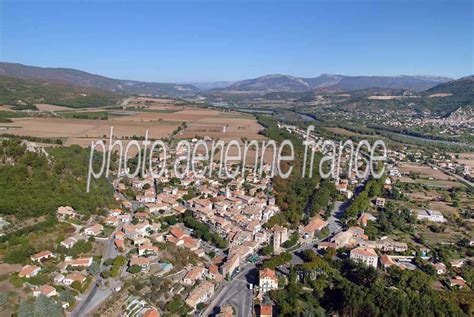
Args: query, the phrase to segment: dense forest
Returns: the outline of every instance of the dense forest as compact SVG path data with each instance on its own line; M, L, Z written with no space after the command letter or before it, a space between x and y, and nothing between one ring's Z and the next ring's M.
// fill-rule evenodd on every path
M50 148L45 153L28 151L21 141L15 140L4 140L0 144L0 213L5 215L12 214L19 218L34 217L54 214L58 206L65 205L71 206L77 210L88 213L93 213L99 208L104 207L112 202L113 190L109 182L105 179L100 179L91 183L91 191L86 194L86 182L89 157L88 151L77 146Z
M302 173L304 149L303 144L301 139L285 130L279 129L275 120L270 117L261 115L263 116L258 116L259 123L265 127L263 134L270 139L280 142L284 140L290 140L294 146L295 152L295 159L286 166L281 167L285 170L291 165L293 170L289 178L285 179L277 176L273 180L273 189L275 193L277 205L281 208L282 212L271 218L267 225L272 227L274 224L289 225L295 228L310 215L314 215L313 207L313 202L316 202L316 196L323 193L318 191L318 187L320 180L318 173L313 173L312 177L301 178ZM319 166L320 153L315 158L314 166ZM330 191L329 196L333 195Z

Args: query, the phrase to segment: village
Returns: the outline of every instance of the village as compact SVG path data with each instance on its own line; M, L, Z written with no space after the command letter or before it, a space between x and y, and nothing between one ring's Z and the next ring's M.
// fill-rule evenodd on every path
M69 206L59 207L56 212L57 220L74 226L74 233L60 241L54 250L39 250L13 277L20 284L31 290L33 296L43 295L58 300L65 311L72 316L80 316L98 310L104 314L113 315L123 310L126 316L158 316L165 310L174 310L169 304L171 299L182 298L175 305L184 305L197 314L223 316L245 316L249 315L272 316L272 302L267 293L284 285L289 266L303 263L302 251L311 250L320 255L331 254L336 259L348 259L382 271L394 266L404 270L422 270L432 266L438 278L437 288L469 288L469 283L462 275L462 269L472 258L462 257L443 262L430 248L400 234L387 235L373 230L373 225L391 202L405 172L401 172L399 164L408 155L395 151L388 151L387 176L378 181L381 187L370 200L367 212L351 214L351 206L374 180L342 177L336 180L337 202L329 213L322 211L297 228L268 224L272 217L281 213L272 192L271 164L265 164L262 177L251 172L251 166L246 170L245 177L229 178L210 177L190 172L181 179L168 172L158 178L144 177L127 178L119 173L113 181L114 197L119 207L108 210L106 214L83 221L82 215ZM452 220L437 209L419 207L407 209L406 219L411 226L447 226ZM145 283L151 276L167 281L168 288L159 291L158 295L142 292L129 295L134 283ZM242 301L236 304L228 294L229 290L243 288ZM261 264L279 257L284 258L286 254L292 255L271 269ZM294 126L280 126L303 137L306 132ZM473 249L474 239L468 237L466 247ZM347 167L349 155L342 158L342 165ZM154 159L158 169L162 164L159 156ZM30 279L41 280L43 284L30 284ZM207 168L206 163L196 165L201 169ZM321 137L312 134L311 139L317 140ZM101 252L92 252L98 245ZM421 256L422 264L416 259Z

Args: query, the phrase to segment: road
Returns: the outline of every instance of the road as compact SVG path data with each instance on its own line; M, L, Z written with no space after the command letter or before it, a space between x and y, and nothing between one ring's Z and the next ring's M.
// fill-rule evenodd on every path
M104 282L99 273L99 275L92 281L93 285L85 294L84 292L73 311L68 315L72 317L81 317L91 313L96 308L112 294L114 289L119 286L122 286L122 282L120 278L114 279L109 279L109 286L104 288L100 287ZM121 230L124 224L120 223L116 230L112 233L107 241L102 257L102 262L100 266L100 273L105 269L104 261L111 258L115 258L119 254L114 244L115 233ZM132 208L130 215L138 208L136 202L132 202ZM125 199L122 195L122 200Z
M219 307L228 304L233 305L236 309L236 317L245 317L252 316L253 312L253 291L249 289L248 284L257 284L258 280L257 273L257 269L255 264L247 263L237 275L230 281L224 280L215 292L215 296L206 309L200 316L213 316L219 312Z

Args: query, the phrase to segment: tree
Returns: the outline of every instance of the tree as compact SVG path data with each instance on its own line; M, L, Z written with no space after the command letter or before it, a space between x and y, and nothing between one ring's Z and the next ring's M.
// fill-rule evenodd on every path
M73 293L68 289L64 289L66 290L60 292L59 295L60 300L64 302L70 303L71 304L75 302L75 297Z
M137 265L133 265L129 268L129 272L133 274L139 273L141 270L142 269L141 266Z
M266 255L264 256L271 255L273 252L273 245L269 244L271 245L268 245L264 246L261 250L262 255Z
M87 272L90 274L94 276L99 274L100 272L100 267L97 262L94 261L87 269Z

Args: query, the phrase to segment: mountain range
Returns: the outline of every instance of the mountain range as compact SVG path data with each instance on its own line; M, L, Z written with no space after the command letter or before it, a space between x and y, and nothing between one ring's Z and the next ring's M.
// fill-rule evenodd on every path
M12 63L0 62L0 76L28 80L42 81L51 85L60 82L76 86L101 90L121 95L144 95L153 96L188 97L203 96L215 94L247 94L252 93L263 94L273 92L351 91L373 88L398 89L404 89L418 92L427 90L440 84L450 82L451 78L432 76L352 76L324 74L311 78L307 78L278 74L268 75L256 78L233 82L196 83L192 84L184 83L167 83L147 82L132 80L115 79L70 68L46 68Z
M431 88L439 84L452 80L451 78L431 76L352 76L323 74L317 77L311 78L303 78L286 75L274 74L236 82L226 87L213 89L210 91L219 92L241 93L259 92L263 93L272 92L302 92L316 90L351 91L372 88L403 89L418 91L423 91Z
M126 80L114 79L74 69L66 68L47 68L23 65L16 63L8 63L0 62L0 75L5 76L24 79L30 79L62 82L84 87L91 87L121 94L140 95L163 95L179 97L193 96L201 90L191 85L185 84L147 82L131 80Z

